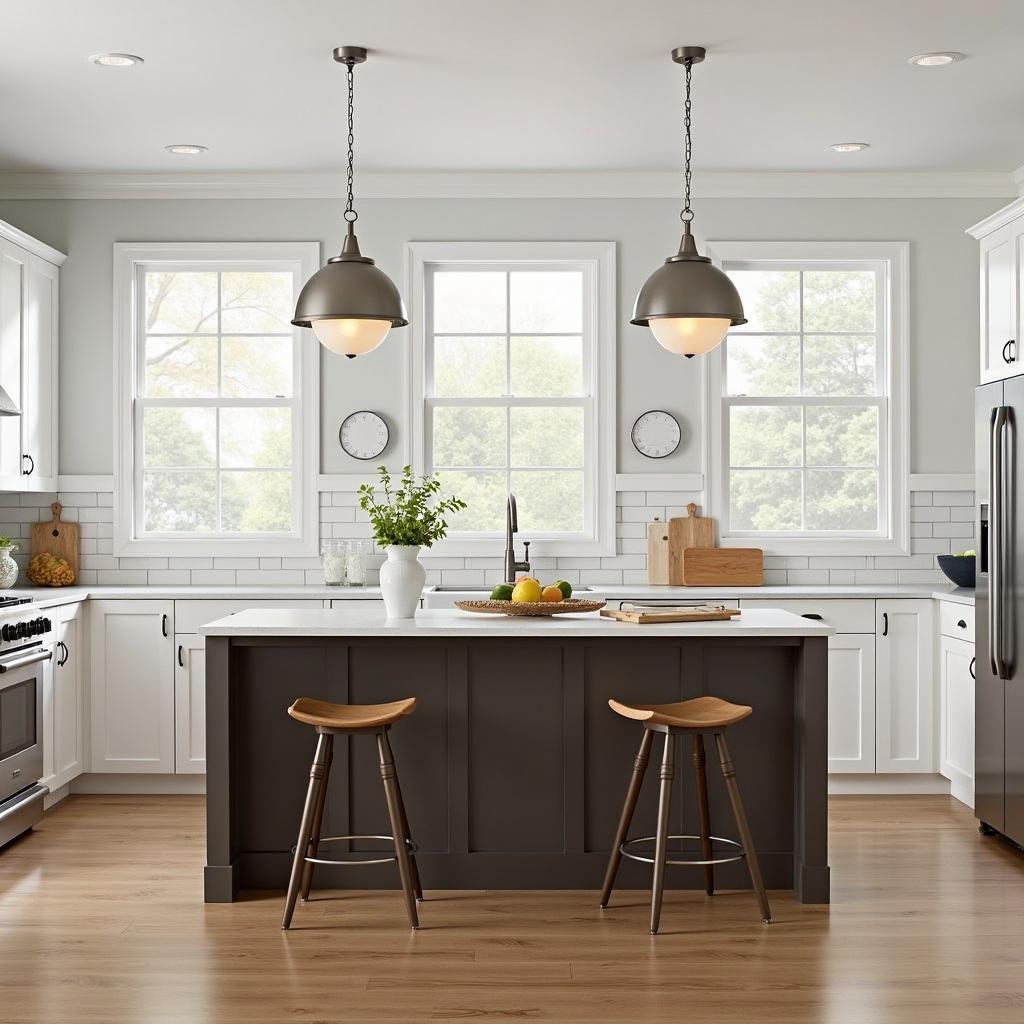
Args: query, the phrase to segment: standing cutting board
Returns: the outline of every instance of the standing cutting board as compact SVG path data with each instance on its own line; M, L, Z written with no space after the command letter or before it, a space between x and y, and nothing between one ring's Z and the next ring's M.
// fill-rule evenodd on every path
M682 584L686 586L763 586L763 550L754 548L706 548L692 547L682 551Z
M693 548L711 549L714 545L714 522L712 518L698 515L696 503L687 504L687 516L669 519L669 548L668 552L669 578L668 582L673 585L684 585L682 566L682 555L685 550Z
M669 524L663 521L655 520L648 525L648 554L647 558L648 580L650 584L659 585L668 585L670 581L669 536Z
M65 522L60 519L61 506L58 502L51 505L52 519L48 522L40 522L31 528L31 555L44 554L51 554L64 559L75 572L77 578L79 546L79 524L71 522Z

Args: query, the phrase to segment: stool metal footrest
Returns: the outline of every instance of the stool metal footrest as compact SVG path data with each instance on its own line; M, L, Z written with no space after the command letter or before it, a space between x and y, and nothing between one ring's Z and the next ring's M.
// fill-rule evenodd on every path
M374 859L331 859L305 856L305 862L318 865L339 866L355 866L372 865L397 862L397 856L392 855ZM323 837L319 839L319 844L357 840L382 840L394 843L394 837L390 835L345 835L332 837ZM406 840L407 849L412 853L417 852L418 846L410 840ZM370 854L384 851L365 851ZM291 847L293 855L296 847Z
M724 844L739 851L737 855L708 859L673 859L666 857L664 863L669 865L688 866L703 866L729 863L741 860L747 855L739 842L721 837L709 836L710 842ZM656 863L655 858L646 856L631 852L626 848L636 844L656 841L657 836L645 836L623 842L620 846L620 851L622 855L632 860L650 864ZM699 841L702 837L694 835L672 835L667 837L668 840L690 840Z

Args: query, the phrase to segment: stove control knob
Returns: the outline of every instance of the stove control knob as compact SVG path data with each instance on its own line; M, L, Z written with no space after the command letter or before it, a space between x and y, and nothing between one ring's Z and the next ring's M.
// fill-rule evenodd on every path
M42 618L43 627L43 631L48 632L52 630L52 624L51 620L47 618Z
M0 639L7 641L14 639L15 635L10 623L0 626Z
M20 622L16 624L15 630L16 630L15 634L16 638L24 638L28 635L27 630L26 623Z

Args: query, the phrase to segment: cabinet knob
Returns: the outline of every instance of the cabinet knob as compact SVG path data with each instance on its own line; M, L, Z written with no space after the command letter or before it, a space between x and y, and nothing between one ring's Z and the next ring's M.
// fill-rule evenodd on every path
M961 619L956 622L957 627L962 629L966 629L967 627L966 621L963 619Z

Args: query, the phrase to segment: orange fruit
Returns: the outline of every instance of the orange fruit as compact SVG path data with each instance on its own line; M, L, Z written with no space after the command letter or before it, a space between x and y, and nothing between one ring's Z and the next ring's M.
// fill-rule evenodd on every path
M541 602L560 602L564 599L561 589L556 585L548 585L542 589L541 598Z

